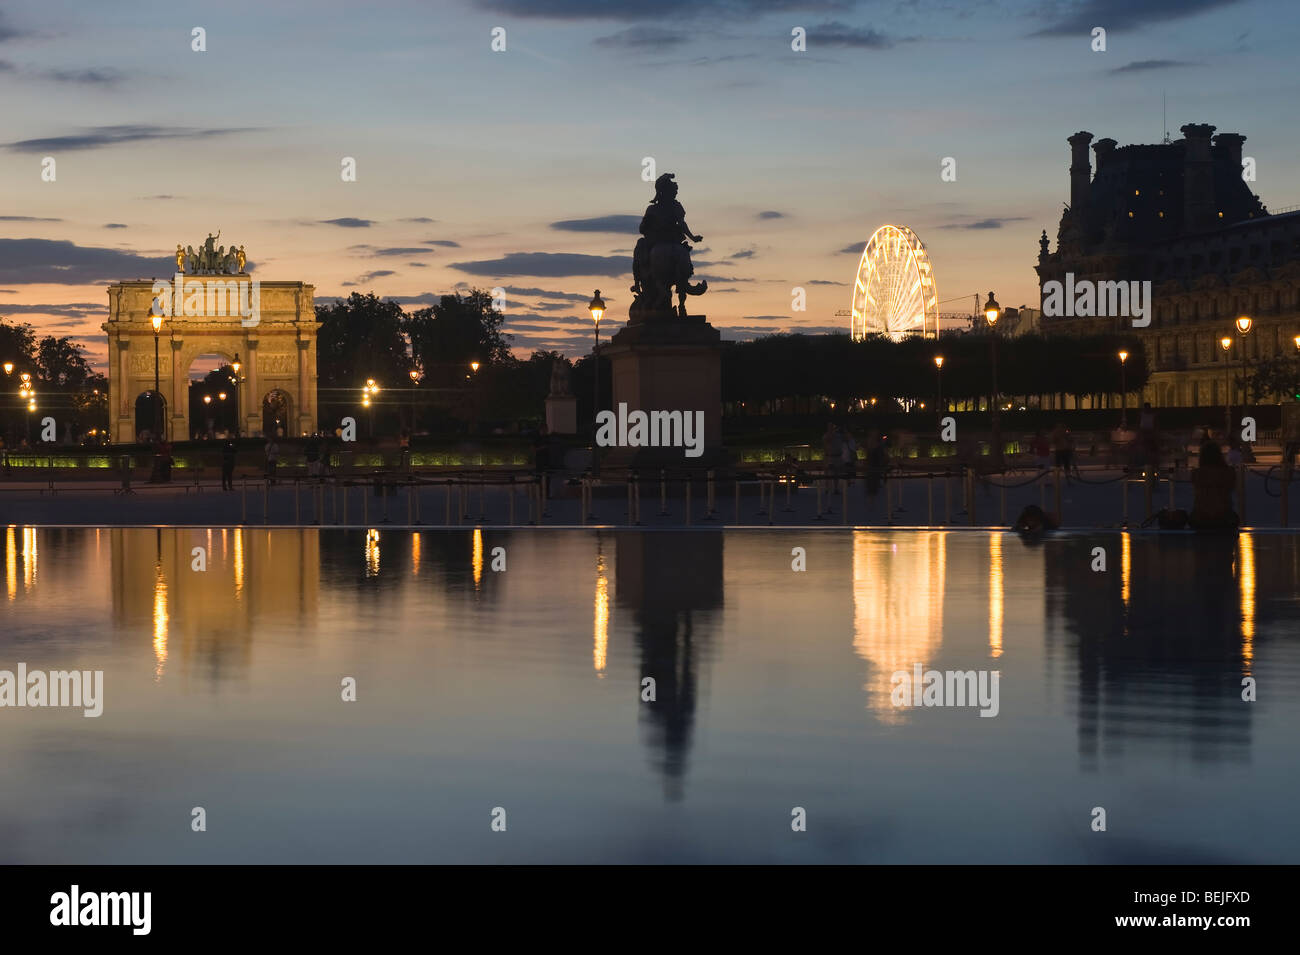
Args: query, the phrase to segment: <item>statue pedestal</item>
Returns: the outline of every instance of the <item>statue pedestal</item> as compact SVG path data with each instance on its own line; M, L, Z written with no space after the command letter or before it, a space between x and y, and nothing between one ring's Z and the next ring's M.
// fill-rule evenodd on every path
M709 468L727 463L721 436L721 346L719 332L705 321L704 316L673 317L668 313L624 326L601 351L611 364L613 412L678 412L696 419L699 411L703 417L701 455L689 458L684 447L624 446L600 447L601 461L612 467L659 468Z
M545 420L548 434L556 434L571 435L577 433L577 398L572 396L548 396L545 400Z

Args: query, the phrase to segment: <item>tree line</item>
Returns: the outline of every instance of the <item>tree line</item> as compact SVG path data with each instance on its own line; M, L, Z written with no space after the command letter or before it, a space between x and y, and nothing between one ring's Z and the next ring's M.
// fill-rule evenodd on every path
M882 335L854 341L847 335L776 334L728 346L723 355L723 400L756 411L761 405L792 399L824 398L846 407L859 400L923 402L932 407L941 386L945 402L986 400L992 390L993 344L989 333L953 333L934 339L911 337L896 341ZM1076 396L1139 391L1149 378L1142 341L1131 335L1050 336L1027 334L997 341L997 386L1000 396ZM1125 366L1121 368L1120 351L1128 352ZM935 367L935 355L943 356L942 368Z

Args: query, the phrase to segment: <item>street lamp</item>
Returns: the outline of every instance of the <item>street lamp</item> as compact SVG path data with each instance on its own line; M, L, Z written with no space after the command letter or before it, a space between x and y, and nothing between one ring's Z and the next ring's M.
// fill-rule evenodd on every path
M368 409L369 417L369 437L373 439L374 435L373 418L372 396L377 395L380 389L373 378L368 378L362 390L362 406Z
M1122 412L1121 429L1127 431L1127 415L1126 364L1129 354L1126 350L1122 350L1117 354L1121 363L1121 392Z
M588 307L593 318L595 335L594 360L595 365L594 384L593 416L599 413L599 406L600 386L599 325L607 306L601 297L599 288L597 289ZM592 455L592 469L593 475L599 475L599 446L596 440L596 432L593 430ZM595 427L593 418L593 429Z
M1243 407L1248 404L1247 381L1248 362L1245 337L1250 330L1253 322L1250 317L1243 315L1238 317L1235 323L1241 338L1242 384Z
M417 369L411 368L408 373L411 384L410 397L410 410L411 414L410 433L414 433L416 421L416 387L420 377L420 373Z
M1229 365L1229 356L1232 340L1229 336L1225 335L1218 341L1224 353L1225 377L1225 441L1231 430L1231 413Z
M6 375L11 375L14 369L14 362L5 362L3 365L4 371Z
M234 404L235 430L235 437L238 438L241 430L240 413L240 397L241 389L240 387L242 380L239 373L242 366L240 360L238 352L236 353L230 367L235 377L231 380L235 387L234 393L235 397Z
M942 379L941 375L944 358L943 354L936 354L933 359L936 368L937 388L937 398L936 407L939 414L942 415L944 410L942 399Z
M994 448L994 464L1001 465L1002 455L998 401L997 371L998 339L996 331L996 324L1000 315L1000 307L991 291L984 307L984 316L989 328L991 336L992 378L991 414L992 436Z
M155 442L161 440L162 430L162 410L161 406L159 372L159 336L163 317L156 309L155 304L151 303L149 315L149 319L153 327L155 339L155 387L154 392L155 422Z

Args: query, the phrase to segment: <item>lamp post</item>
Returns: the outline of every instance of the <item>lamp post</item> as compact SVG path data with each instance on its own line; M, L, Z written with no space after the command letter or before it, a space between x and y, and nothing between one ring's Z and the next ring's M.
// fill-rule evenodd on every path
M373 405L372 396L377 395L380 390L374 378L368 378L362 390L362 406L368 410L368 426L369 436L372 440L374 436L373 419Z
M11 435L8 434L9 416L7 413L3 425L3 432L0 432L0 437L7 441ZM3 370L7 377L12 375L15 366L12 361L7 361L3 363ZM1298 337L1298 346L1300 346L1300 337Z
M419 373L417 369L412 369L408 372L411 383L410 398L411 423L409 432L413 433L416 419L416 387L419 377Z
M1225 431L1224 436L1225 442L1231 430L1230 368L1229 355L1232 339L1226 335L1221 338L1219 342L1224 354L1225 378Z
M478 416L477 373L480 367L480 362L476 360L470 362L471 375L467 376L470 381L470 403L471 419L470 424L471 434L476 434L478 427Z
M991 413L992 437L994 448L994 464L1000 466L1002 461L1002 454L998 400L997 370L998 338L996 331L996 324L1000 315L1000 307L991 291L984 307L984 315L991 334L992 378Z
M1247 390L1248 378L1248 363L1246 345L1246 336L1252 326L1252 319L1248 316L1243 315L1238 317L1235 324L1241 337L1242 385L1243 408L1250 402Z
M34 387L32 386L30 373L21 373L20 378L20 388L18 393L21 400L27 401L27 409L28 413L25 424L25 437L29 444L32 443L31 424L31 413L36 410L35 395Z
M240 403L241 379L239 374L241 366L238 353L236 353L231 364L231 368L235 376L233 380L235 387L234 395L235 395L234 405L235 423L235 437L238 438L241 432L240 413L241 401Z
M1127 431L1127 401L1126 378L1126 362L1129 354L1126 350L1122 350L1117 354L1121 363L1121 396L1122 408L1121 429Z
M941 418L945 410L944 409L942 398L942 367L945 360L943 354L936 354L933 359L936 368L937 388L936 410Z
M599 327L606 305L597 289L588 307L593 318L595 335L594 360L595 365L594 382L593 413L592 472L594 476L599 476L599 446L596 440L596 432L594 418L599 412L600 378Z
M154 438L155 442L161 440L163 427L160 389L159 336L163 317L156 309L156 305L151 304L149 318L154 331L155 343L155 385L154 394L155 420Z

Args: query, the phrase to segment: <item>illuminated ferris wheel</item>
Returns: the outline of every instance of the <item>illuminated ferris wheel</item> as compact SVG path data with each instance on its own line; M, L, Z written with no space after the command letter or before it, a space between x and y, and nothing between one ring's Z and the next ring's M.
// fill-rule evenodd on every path
M857 341L871 334L884 334L895 340L914 334L936 338L938 330L938 300L931 264L923 243L909 228L885 224L873 234L865 247L857 272L852 301L851 337Z

